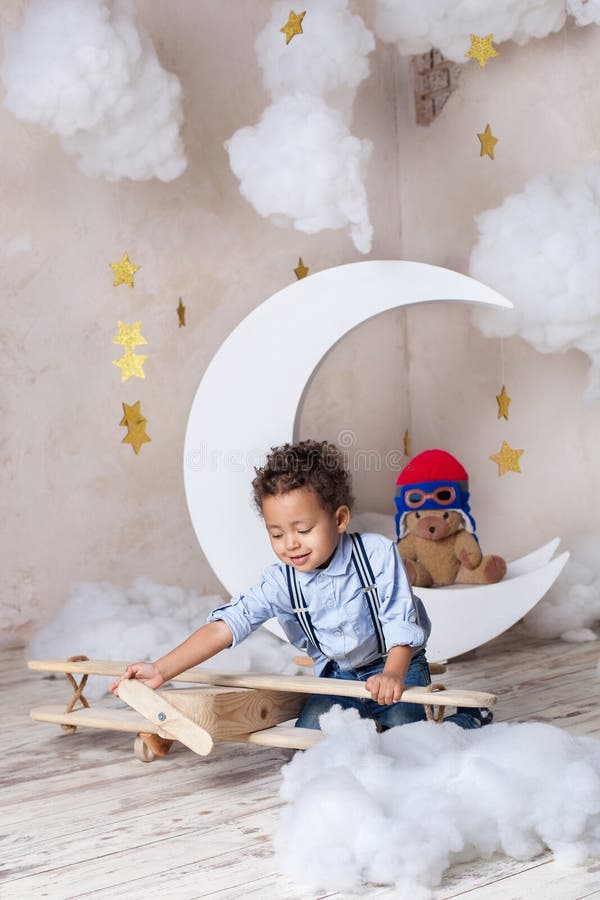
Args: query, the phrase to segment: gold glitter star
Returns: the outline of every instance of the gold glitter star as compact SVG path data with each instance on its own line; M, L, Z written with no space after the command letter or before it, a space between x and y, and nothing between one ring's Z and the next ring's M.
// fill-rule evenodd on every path
M471 47L465 54L466 57L475 58L481 67L485 67L489 59L499 56L499 52L493 47L493 34L489 34L484 39L471 33Z
M186 308L182 302L181 296L179 299L179 303L177 308L177 312L179 321L179 327L186 326L185 317L185 312Z
M497 417L498 419L502 417L506 420L509 420L508 409L511 399L507 393L505 387L503 384L500 394L495 396L498 404L498 413Z
M501 476L510 471L521 473L519 465L519 459L525 450L520 450L512 449L506 441L503 441L501 449L499 452L488 457L498 465L498 476Z
M298 267L294 269L295 274L298 280L302 279L302 278L306 277L309 272L309 268L305 266L301 257L299 256Z
M286 45L289 44L293 37L298 34L303 34L303 31L301 23L306 13L306 11L297 14L292 10L289 15L288 20L284 26L279 30L286 35Z
M117 286L123 283L127 284L132 288L134 287L133 276L141 267L131 263L126 252L118 262L109 264L113 270L114 276L113 286Z
M151 438L145 433L145 429L147 421L141 412L140 405L141 401L137 401L134 405L130 405L123 403L124 416L118 425L128 427L128 434L123 438L122 443L127 443L131 445L136 455L144 443L151 441Z
M126 443L131 444L136 454L138 453L144 443L149 442L152 440L145 432L146 420L142 422L134 425L130 425L128 428L128 434L123 438L122 443Z
M145 374L143 370L143 364L148 357L144 355L136 355L133 351L128 349L122 357L117 360L113 360L113 363L121 369L121 378L122 382L127 380L131 377L136 377L145 378Z
M124 412L124 416L118 425L122 426L127 426L139 424L147 421L142 415L140 407L141 401L137 401L135 404L131 405L124 403L122 404Z
M406 429L404 436L403 442L404 446L404 456L411 458L411 448L410 443L411 445L410 437L408 429Z
M142 323L139 321L131 325L118 321L119 332L112 342L123 346L129 349L132 349L139 345L148 343L146 339L141 335L140 330Z
M487 124L484 132L477 134L481 144L480 156L488 155L493 161L494 157L494 149L495 145L498 141L498 138L493 135L489 124Z

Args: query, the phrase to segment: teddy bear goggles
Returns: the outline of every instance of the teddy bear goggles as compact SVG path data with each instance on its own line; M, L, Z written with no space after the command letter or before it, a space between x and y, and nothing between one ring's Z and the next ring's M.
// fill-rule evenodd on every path
M441 481L437 482L425 482L415 485L398 485L396 491L396 505L399 510L410 511L423 508L428 509L462 507L468 496L460 482L454 481Z
M404 502L407 508L413 510L421 508L429 500L433 501L437 506L444 507L448 507L456 501L457 493L456 488L450 484L446 486L438 487L434 490L430 492L414 487L406 489L404 496Z

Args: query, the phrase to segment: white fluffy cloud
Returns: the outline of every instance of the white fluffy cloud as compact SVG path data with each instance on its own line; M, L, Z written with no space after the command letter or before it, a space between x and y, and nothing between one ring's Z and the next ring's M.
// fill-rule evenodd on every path
M268 217L277 225L292 224L297 230L309 233L350 226L353 241L359 250L366 253L370 249L373 230L368 218L366 193L363 181L365 167L371 151L371 142L353 137L345 124L341 113L333 109L318 97L302 94L287 95L266 108L257 126L239 129L227 143L231 167L240 182L240 191L262 217Z
M5 34L5 56L2 71L5 93L4 105L20 120L36 124L59 136L64 150L78 159L78 165L85 174L93 177L101 175L111 180L126 178L144 180L156 177L165 181L173 180L184 171L187 164L179 131L182 119L180 83L176 77L162 68L150 38L134 21L133 4L128 0L114 0L114 5L102 0L31 0L21 30Z
M600 623L600 535L581 536L575 543L575 548L565 568L547 594L523 620L528 632L534 636L544 639L561 637L565 641L577 642L597 639L592 628Z
M290 9L287 0L273 4L271 19L256 39L255 46L259 63L263 71L263 82L267 90L275 100L289 93L300 91L319 96L336 105L341 95L346 99L353 100L356 89L370 73L368 55L375 47L374 35L366 27L361 17L350 13L347 0L317 0L301 6L307 11L303 23L304 36L295 36L288 46L279 30L287 19Z
M568 13L575 17L576 24L582 26L600 23L600 0L567 0Z
M127 589L109 582L84 582L74 585L66 604L49 624L34 635L26 649L26 658L64 658L83 653L92 659L139 661L159 658L204 624L210 611L224 602L220 596L199 596L194 592L187 593L178 586L156 584L146 577L138 577ZM293 658L297 650L262 628L237 647L223 651L210 660L209 666L223 672L256 671L292 674L297 671ZM85 693L91 698L102 696L114 679L93 676Z
M548 847L562 864L580 865L589 857L600 855L600 741L575 736L542 723L496 724L468 732L453 724L415 723L377 735L373 721L359 719L357 711L335 708L321 719L325 740L297 756L283 770L282 797L288 802L275 843L280 866L290 878L321 890L350 890L366 883L394 884L399 898L426 900L449 864L489 857L497 851L520 860L532 858Z
M382 41L395 43L402 55L420 54L436 47L448 58L460 63L466 62L465 53L470 48L470 33L482 36L493 33L495 45L510 39L521 45L533 38L542 38L561 29L565 23L567 10L564 0L468 0L376 0L375 32Z
M592 165L574 174L554 176L536 176L527 183L523 193L507 196L499 208L486 211L476 218L480 235L470 257L470 274L499 291L514 303L514 309L499 312L473 311L473 320L486 336L520 336L539 351L550 353L576 348L590 356L591 364L584 400L589 404L600 397L600 256L597 251L600 228L600 165Z
M307 0L302 7L307 12L302 24L304 34L295 36L287 46L280 29L289 16L290 5L284 0L273 5L271 18L256 40L256 48L265 86L273 98L257 125L239 129L226 144L232 170L240 181L240 191L260 215L280 226L290 226L307 233L349 226L354 245L365 254L371 249L373 231L369 218L364 178L371 149L370 141L354 137L349 130L348 123L356 89L369 72L368 54L374 49L374 37L359 17L350 12L347 0Z

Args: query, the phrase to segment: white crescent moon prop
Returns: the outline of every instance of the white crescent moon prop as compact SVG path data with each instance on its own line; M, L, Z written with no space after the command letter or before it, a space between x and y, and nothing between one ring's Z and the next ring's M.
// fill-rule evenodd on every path
M275 560L264 527L251 502L251 483L255 466L262 463L270 447L294 440L299 408L314 372L327 352L351 330L380 313L410 305L439 301L476 303L509 309L513 305L501 295L472 278L441 267L406 261L365 261L325 270L287 286L257 307L230 334L211 361L198 388L189 417L184 448L184 476L187 501L197 538L214 572L232 595L256 583L262 570ZM512 597L510 611L496 607L507 598L497 596L499 585L477 588L427 591L427 601L435 628L435 658L447 658L472 648L492 638L522 617L541 597L551 582L532 579ZM284 636L274 619L267 627ZM442 617L444 602L455 615ZM521 579L510 579L514 589Z
M456 586L432 589L416 588L415 592L423 601L432 623L432 632L427 645L427 656L430 661L441 661L457 656L485 643L503 632L525 615L543 596L555 581L569 558L569 552L564 552L553 560L551 557L560 540L555 539L527 556L508 564L506 576L501 582L489 585Z

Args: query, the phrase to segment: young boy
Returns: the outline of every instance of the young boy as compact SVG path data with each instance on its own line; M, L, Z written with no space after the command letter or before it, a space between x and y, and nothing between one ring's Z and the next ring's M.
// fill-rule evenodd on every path
M412 593L395 544L379 534L349 535L348 530L352 503L351 480L340 451L331 443L310 440L273 449L253 481L254 499L265 523L271 544L279 562L266 569L257 585L211 612L208 623L156 662L129 665L124 675L110 687L116 694L121 680L135 677L154 689L185 670L203 662L227 647L235 646L268 619L276 616L291 643L311 655L316 676L363 681L372 698L359 699L317 695L308 698L296 723L299 727L319 729L319 717L335 704L357 708L361 716L375 719L383 729L426 718L422 705L399 702L405 685L429 685L430 675L424 650L431 626L423 605ZM491 711L460 709L446 720L472 729L492 720Z

